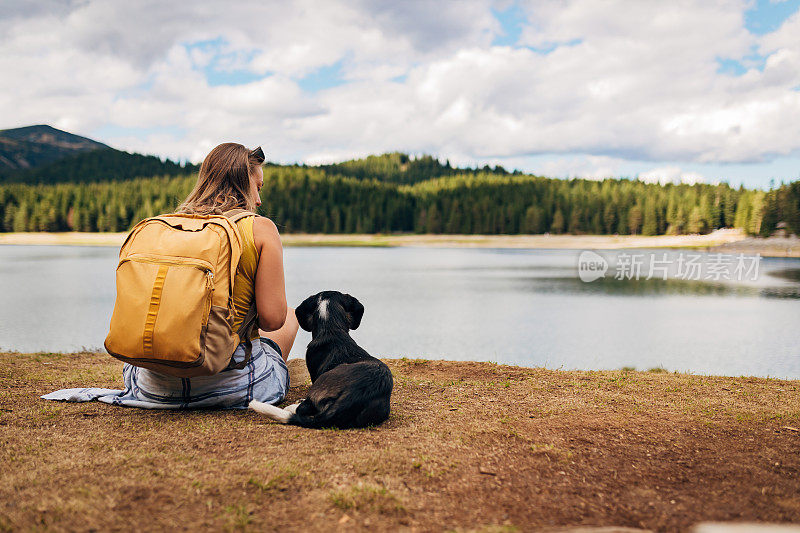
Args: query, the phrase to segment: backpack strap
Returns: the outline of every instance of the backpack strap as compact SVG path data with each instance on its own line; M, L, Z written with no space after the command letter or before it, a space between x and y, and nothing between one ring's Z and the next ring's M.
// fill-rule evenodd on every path
M257 322L258 316L255 302L253 302L248 311L243 318L237 333L240 339L244 338L245 350L245 359L240 363L234 364L232 359L227 368L230 369L244 369L249 362L252 356L252 341L250 338L250 332Z
M253 212L242 209L233 209L222 213L227 218L233 223L235 223L240 220L249 216L257 216Z
M250 335L253 327L257 324L258 316L254 300L243 318L239 328L237 334L240 339L244 339L245 349L245 359L240 363L234 365L232 361L227 368L234 369L244 369L249 362L252 356L252 342ZM257 216L253 212L242 209L233 209L223 213L224 216L230 220L233 224L242 219L252 216Z

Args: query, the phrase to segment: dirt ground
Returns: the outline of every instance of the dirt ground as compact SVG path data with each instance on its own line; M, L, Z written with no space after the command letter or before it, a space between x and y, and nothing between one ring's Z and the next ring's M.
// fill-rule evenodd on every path
M121 365L104 354L2 354L0 363L0 530L210 530L329 531L333 530L484 531L551 530L567 526L621 526L678 532L701 520L800 522L800 381L699 376L651 371L570 372L475 363L414 360L388 360L396 379L390 419L381 426L362 430L311 430L274 424L250 411L148 411L96 403L73 404L40 400L39 395L59 388L78 386L119 387ZM288 403L302 397L306 387L291 389Z

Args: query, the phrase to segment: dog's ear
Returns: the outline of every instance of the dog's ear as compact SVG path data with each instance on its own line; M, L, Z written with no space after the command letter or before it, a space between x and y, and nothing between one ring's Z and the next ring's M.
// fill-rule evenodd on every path
M359 327L364 311L364 306L354 297L348 294L343 294L343 306L350 318L350 329L354 330Z
M309 297L305 300L296 308L295 313L299 324L302 329L310 332L313 328L314 314L317 306L316 301L316 295Z

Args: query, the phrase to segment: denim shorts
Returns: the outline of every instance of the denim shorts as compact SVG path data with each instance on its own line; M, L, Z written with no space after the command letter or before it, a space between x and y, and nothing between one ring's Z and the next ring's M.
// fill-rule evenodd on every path
M215 375L189 378L177 378L126 364L123 369L125 392L108 403L155 408L231 408L246 409L251 400L257 400L265 403L276 404L282 401L289 389L289 371L281 356L280 349L271 339L261 338L252 341L252 353L250 361L243 369L227 369ZM238 364L245 359L244 342L237 347L232 360Z

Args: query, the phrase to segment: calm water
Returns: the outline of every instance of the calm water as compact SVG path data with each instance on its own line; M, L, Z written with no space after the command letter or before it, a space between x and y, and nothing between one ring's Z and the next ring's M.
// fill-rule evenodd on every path
M739 281L700 281L673 279L610 280L623 260L617 253L601 252L611 263L608 277L587 284L578 278L578 251L403 248L286 248L285 253L288 298L291 306L319 290L335 289L355 295L367 308L361 327L352 336L370 352L380 356L475 360L570 369L612 369L627 366L730 375L751 375L800 378L800 259L761 259L756 278ZM0 350L37 351L72 351L82 348L101 348L113 306L117 249L100 247L12 246L0 246ZM302 331L292 353L301 357L311 335ZM652 251L661 258L664 252L674 271L682 252Z

